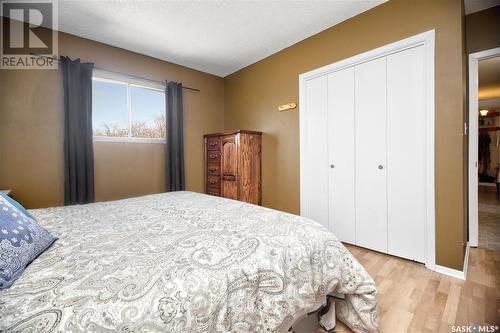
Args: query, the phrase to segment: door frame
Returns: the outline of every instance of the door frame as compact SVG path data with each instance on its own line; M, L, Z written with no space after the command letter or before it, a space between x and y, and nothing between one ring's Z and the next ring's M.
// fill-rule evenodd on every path
M418 46L424 46L425 50L424 78L426 99L425 103L426 119L426 164L425 168L426 188L425 259L425 267L435 271L435 96L435 73L434 69L435 39L435 30L433 29L375 49L299 75L299 106L300 154L300 189L305 188L306 178L304 174L305 158L305 153L308 149L304 135L306 130L305 121L307 112L306 101L306 81L365 62ZM307 198L301 189L300 194L300 209L302 214L312 198Z
M478 71L478 65L479 61L493 57L500 56L500 47L469 54L468 90L469 94L469 113L468 128L469 139L468 174L468 214L469 246L478 247L478 186L479 186L477 169L478 167L478 137L479 133L478 122L478 82L479 78Z

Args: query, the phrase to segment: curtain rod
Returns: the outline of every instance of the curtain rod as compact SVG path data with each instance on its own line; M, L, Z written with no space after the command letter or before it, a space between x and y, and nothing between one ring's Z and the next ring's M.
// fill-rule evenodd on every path
M130 74L106 69L96 66L94 66L94 68L100 70L112 73L137 79L143 80L162 85L165 85L165 81L160 81L142 77ZM200 90L195 88L188 87L183 85L182 88L188 90L198 92L200 92ZM54 61L54 58L42 55L29 53L31 54L30 55L47 58L48 59L53 59ZM57 60L60 64L61 60L62 59L58 58Z

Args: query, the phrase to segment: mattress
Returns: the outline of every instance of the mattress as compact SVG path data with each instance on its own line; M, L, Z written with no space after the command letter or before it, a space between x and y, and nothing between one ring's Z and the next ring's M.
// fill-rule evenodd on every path
M375 285L373 280L344 246L328 231L318 223L298 216L237 201L190 192L172 192L109 202L32 210L39 223L60 239L27 267L23 275L8 289L0 291L0 331L65 332L286 332L296 319L315 309L320 301L333 292L344 295L346 299L336 302L337 317L357 332L378 332Z

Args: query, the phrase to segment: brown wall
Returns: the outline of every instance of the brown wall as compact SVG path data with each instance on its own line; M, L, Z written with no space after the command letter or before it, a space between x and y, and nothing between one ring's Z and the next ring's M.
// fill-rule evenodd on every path
M465 16L466 40L466 48L468 53L472 53L490 49L500 47L500 5L493 7L474 13Z
M0 189L13 188L13 196L29 208L63 205L63 93L61 72L54 70L0 70ZM222 78L96 42L66 34L59 33L59 53L73 58L80 58L85 62L93 62L99 67L153 79L179 81L188 86L198 88L201 92L184 91L184 101L186 186L188 190L203 191L203 133L223 130L224 104L224 87ZM96 142L95 147L95 177L96 199L102 201L164 191L164 144L108 143Z
M225 78L225 130L240 128L263 131L263 205L299 214L299 111L277 112L277 106L290 102L298 102L298 75L311 70L431 29L436 29L435 67L436 137L436 264L462 270L464 255L464 176L463 164L464 154L462 133L464 110L462 4L461 0L411 0L401 1L397 0L388 2L307 39Z

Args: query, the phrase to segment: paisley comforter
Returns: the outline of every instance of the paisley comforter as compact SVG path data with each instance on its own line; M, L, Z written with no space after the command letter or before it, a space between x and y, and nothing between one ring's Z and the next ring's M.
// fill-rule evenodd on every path
M337 304L337 317L358 332L378 331L376 309L376 290L373 280L356 260L335 237L316 222L297 216L236 201L189 192L173 192L110 202L32 210L39 223L60 239L28 266L23 275L8 289L0 291L0 331L27 332L240 332L267 332L286 331L296 319L315 308L327 293L335 292L345 295L345 300Z

